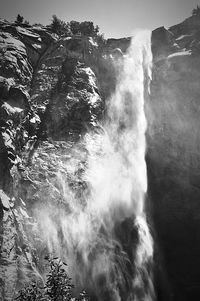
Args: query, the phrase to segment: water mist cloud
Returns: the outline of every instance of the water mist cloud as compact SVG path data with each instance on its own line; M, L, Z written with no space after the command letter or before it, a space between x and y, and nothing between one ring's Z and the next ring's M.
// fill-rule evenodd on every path
M102 129L97 133L88 133L80 143L74 146L76 156L59 166L66 172L58 172L57 185L62 192L62 196L66 210L53 207L50 209L44 208L37 213L41 226L45 233L50 251L55 250L68 264L74 280L80 285L93 292L99 300L128 300L131 296L135 300L141 300L138 295L142 295L144 300L153 300L153 291L150 273L146 270L146 265L152 261L153 253L153 243L145 217L145 196L147 189L147 179L145 157L146 146L145 133L147 125L144 110L144 90L145 74L151 79L151 48L150 33L145 31L135 35L128 51L122 59L121 68L115 91L108 103L108 116ZM88 187L84 189L72 189L69 184L69 179L77 176ZM131 241L123 242L126 231L135 232L135 237L132 233ZM148 279L149 285L145 286L142 274ZM80 164L84 161L84 169L80 172ZM85 145L81 149L80 145Z

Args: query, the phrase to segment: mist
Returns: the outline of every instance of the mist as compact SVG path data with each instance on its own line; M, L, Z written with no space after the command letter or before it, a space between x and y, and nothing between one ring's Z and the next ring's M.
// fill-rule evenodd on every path
M94 300L143 300L147 301L154 300L153 275L153 240L150 233L146 217L145 202L148 184L145 158L146 148L145 134L147 126L144 110L144 95L149 92L152 59L151 48L151 34L145 30L135 35L127 52L116 65L120 68L115 91L107 103L107 115L103 125L96 131L87 133L82 140L74 145L70 150L69 158L64 161L58 161L58 168L57 177L52 186L52 191L57 189L61 195L61 206L48 202L48 206L37 205L34 210L39 226L41 236L46 242L50 253L54 253L61 257L68 265L69 271L78 290L86 289L91 295ZM128 241L124 240L128 228L130 233Z

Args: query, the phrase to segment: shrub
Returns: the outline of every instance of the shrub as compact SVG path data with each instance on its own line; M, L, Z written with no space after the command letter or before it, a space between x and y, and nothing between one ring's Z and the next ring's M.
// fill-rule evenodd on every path
M16 298L16 300L21 301L41 301L45 300L43 288L40 288L37 282L36 283L35 281L31 283L26 285L19 293L19 294Z
M50 267L50 271L48 275L47 274L47 279L45 287L46 291L45 293L49 298L50 300L55 301L70 301L72 296L72 290L73 286L70 278L63 267L63 263L59 260L54 258L55 259L49 259Z
M50 269L46 281L45 286L41 286L35 281L27 285L22 289L20 290L18 295L14 300L23 301L69 301L76 300L72 296L72 288L74 287L69 276L66 271L63 267L65 265L61 260L57 258L47 257L46 259L48 260ZM80 301L90 301L85 291L82 291L78 299Z

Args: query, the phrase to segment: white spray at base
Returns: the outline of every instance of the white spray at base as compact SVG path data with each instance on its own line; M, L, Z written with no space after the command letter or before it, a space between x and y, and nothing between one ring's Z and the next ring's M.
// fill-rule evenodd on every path
M95 296L93 300L116 301L121 300L150 301L154 300L154 291L152 281L153 242L149 230L145 213L145 197L147 190L147 175L145 157L146 146L145 141L146 121L144 111L145 80L151 77L151 38L150 33L145 31L137 34L133 39L128 51L122 60L121 68L115 92L111 98L107 109L108 117L102 130L98 133L87 133L84 142L87 149L87 166L83 174L83 180L87 182L88 192L78 197L69 187L66 179L61 174L59 180L62 185L64 198L69 208L68 212L59 213L59 230L56 227L50 219L43 220L43 228L49 239L49 246L53 249L60 247L60 252L68 264L75 282L87 289ZM62 234L62 246L60 246L58 235L60 230ZM66 168L73 168L73 159Z

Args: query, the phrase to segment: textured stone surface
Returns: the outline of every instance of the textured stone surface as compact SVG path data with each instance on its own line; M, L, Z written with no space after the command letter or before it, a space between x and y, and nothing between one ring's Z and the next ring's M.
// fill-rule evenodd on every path
M200 121L199 117L200 103L200 91L199 87L200 75L199 31L200 29L199 16L193 16L182 23L168 29L160 28L154 31L152 35L152 48L154 56L153 73L153 78L151 86L151 99L147 105L148 129L148 150L147 157L148 163L149 191L151 199L153 218L158 239L158 244L163 255L164 264L171 288L171 300L196 300L200 298L199 282L200 278L199 268L200 264L199 255L200 245L199 241L200 233L199 227L200 223L200 175L199 171L200 155Z
M0 48L0 176L0 282L1 280L0 299L12 301L18 289L27 281L33 278L40 278L43 271L43 261L48 246L44 242L45 233L39 233L37 216L35 209L38 204L44 205L55 206L62 202L63 196L59 191L56 180L58 172L62 172L62 165L67 159L67 152L72 147L64 142L69 139L77 141L88 128L93 128L97 126L98 119L102 117L103 103L101 92L107 89L101 89L96 73L103 83L103 76L100 76L102 61L106 67L106 61L110 60L110 67L113 63L112 59L104 58L96 42L91 37L79 37L56 39L44 28L36 26L18 26L5 21L0 21ZM73 185L80 185L78 178L71 175ZM47 139L62 140L62 142L47 142ZM105 80L105 86L109 87L109 82ZM111 72L107 67L107 73ZM63 172L67 172L65 168Z

